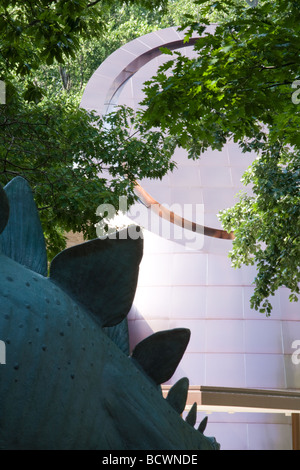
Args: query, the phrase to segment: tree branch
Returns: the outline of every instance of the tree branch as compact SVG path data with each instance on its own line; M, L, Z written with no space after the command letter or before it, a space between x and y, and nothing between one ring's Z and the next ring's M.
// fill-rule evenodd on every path
M276 83L263 87L265 88L263 89L266 89L279 86L286 85L290 85L294 82L287 81L282 82Z
M91 7L94 6L102 1L103 0L95 0L95 1L88 4L87 7Z
M260 65L260 70L269 70L282 68L288 66L297 64L294 62L288 62L290 63L283 64L276 66L268 66Z

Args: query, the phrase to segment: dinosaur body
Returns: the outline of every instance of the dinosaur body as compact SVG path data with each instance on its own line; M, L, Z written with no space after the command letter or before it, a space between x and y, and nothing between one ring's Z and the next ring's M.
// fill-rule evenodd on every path
M163 398L159 385L174 372L189 340L189 331L182 328L156 334L139 344L130 358L106 332L124 321L133 300L142 252L142 239L95 240L65 251L53 260L49 277L45 277L44 261L37 263L31 258L19 264L17 250L11 248L12 229L8 226L2 237L2 252L0 256L0 337L6 344L6 364L0 366L0 449L98 449L111 450L134 449L179 450L214 449L219 447L214 439L206 437L181 417L172 404ZM16 179L12 192L28 190L24 180ZM0 212L7 214L7 201L0 187ZM34 243L40 258L44 258L43 250L38 248L43 242L39 233ZM163 364L157 366L155 371L154 363L158 354ZM38 265L39 269L31 270L33 265ZM10 215L14 220L14 208ZM125 265L120 260L122 253Z

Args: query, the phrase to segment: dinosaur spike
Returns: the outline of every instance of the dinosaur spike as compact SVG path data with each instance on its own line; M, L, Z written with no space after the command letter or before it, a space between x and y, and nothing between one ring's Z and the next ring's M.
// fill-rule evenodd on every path
M191 408L188 414L185 419L187 423L194 427L196 423L197 413L197 403L195 402Z
M50 280L57 284L75 300L80 303L94 315L103 327L115 326L125 319L132 305L137 285L139 266L143 252L143 238L131 239L129 235L130 227L119 232L115 238L96 239L65 250L53 259L50 270ZM117 284L119 289L114 288Z
M33 196L31 189L26 180L20 177L15 177L4 189L10 206L9 220L4 231L0 237L0 245L3 253L10 258L35 272L47 277L47 256L45 242L37 208Z
M173 385L168 394L166 399L173 408L180 414L182 414L184 410L186 403L189 385L189 380L186 378L182 378L177 382Z
M207 425L208 417L206 416L201 422L198 428L198 431L203 434L205 430Z
M158 385L163 383L170 379L174 373L184 353L190 338L190 330L178 328L177 329L162 331L155 333L138 344L132 353L132 357L141 367L148 376Z
M0 234L2 233L6 226L9 218L9 203L6 194L0 185Z

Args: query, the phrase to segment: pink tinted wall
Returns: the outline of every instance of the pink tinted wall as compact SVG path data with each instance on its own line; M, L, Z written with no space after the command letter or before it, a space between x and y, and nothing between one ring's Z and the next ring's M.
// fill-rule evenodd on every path
M184 232L179 235L153 219L139 203L131 209L128 215L134 222L144 224L145 247L135 301L129 316L131 347L153 332L170 328L185 327L191 329L191 341L170 385L185 375L192 385L279 389L295 389L300 387L300 367L292 363L291 356L293 352L292 342L300 338L299 305L289 303L287 289L281 288L273 299L273 312L270 319L250 309L249 301L254 289L255 267L247 267L237 270L232 269L228 255L233 242ZM227 143L221 152L207 151L199 161L190 161L182 150L177 150L174 156L178 168L164 177L162 181L146 180L140 182L143 188L166 207L183 208L197 205L204 208L204 224L216 228L222 228L216 214L221 210L234 204L236 200L235 196L243 187L240 180L245 169L251 164L255 155L243 155L236 144ZM173 28L169 28L139 38L117 50L100 66L87 85L82 101L83 108L96 110L100 114L114 109L116 104L126 104L136 109L143 96L143 82L153 76L159 65L171 57L157 53L157 47L181 43L184 35ZM286 415L250 413L214 413L209 416L208 434L216 436L223 449L291 449L291 420ZM179 47L182 53L193 56L193 47ZM203 413L199 413L198 420L203 419Z

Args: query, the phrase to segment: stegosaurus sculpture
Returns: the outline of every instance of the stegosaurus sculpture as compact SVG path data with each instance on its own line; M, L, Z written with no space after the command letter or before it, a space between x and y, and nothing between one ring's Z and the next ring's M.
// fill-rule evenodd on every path
M44 238L37 210L30 187L24 179L17 177L0 192L0 337L6 343L6 365L0 365L0 449L37 449L168 450L219 449L216 439L203 436L204 422L197 431L194 427L196 419L195 406L184 422L180 415L183 410L189 382L185 377L175 384L165 400L162 395L160 385L173 375L189 342L190 331L182 328L156 333L138 344L129 357L126 342L126 318L134 299L140 262L143 254L143 239L133 240L120 231L115 238L97 239L63 251L52 261L49 276Z

